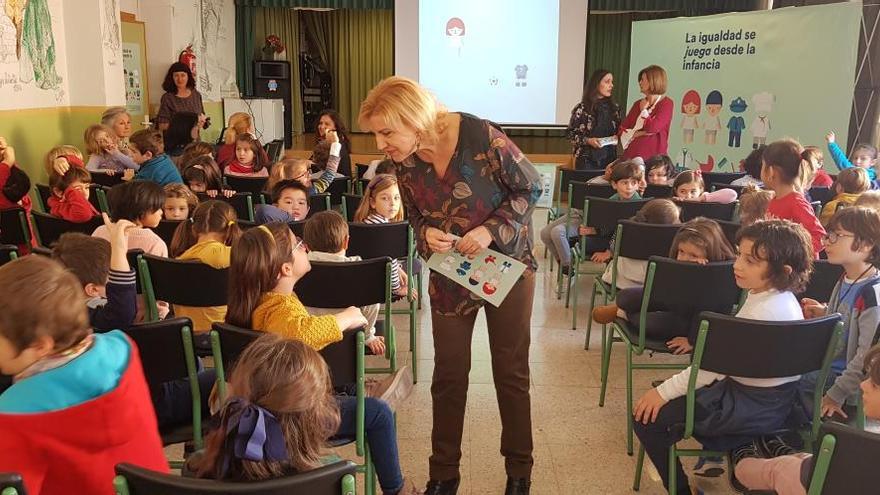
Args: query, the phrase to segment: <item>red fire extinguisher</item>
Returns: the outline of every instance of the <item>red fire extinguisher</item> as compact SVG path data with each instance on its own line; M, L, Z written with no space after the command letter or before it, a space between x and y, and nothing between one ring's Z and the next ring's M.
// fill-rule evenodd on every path
M188 45L185 50L182 51L179 56L179 62L184 64L188 66L194 77L195 77L196 73L196 56L192 48L192 45Z

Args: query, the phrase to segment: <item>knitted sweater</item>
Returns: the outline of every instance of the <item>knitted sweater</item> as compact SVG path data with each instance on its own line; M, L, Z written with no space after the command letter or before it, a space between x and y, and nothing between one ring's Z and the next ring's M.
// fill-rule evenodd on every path
M260 302L252 315L252 324L253 329L277 334L285 338L296 339L318 350L332 343L342 340L342 331L339 327L333 315L315 316L310 315L302 303L295 294L281 294L273 292L269 292L262 295Z

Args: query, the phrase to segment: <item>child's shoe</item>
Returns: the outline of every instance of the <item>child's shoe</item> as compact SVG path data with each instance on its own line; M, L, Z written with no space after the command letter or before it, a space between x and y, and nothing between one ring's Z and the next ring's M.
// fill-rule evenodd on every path
M592 317L595 322L602 324L607 324L613 322L617 318L618 306L615 304L604 305L595 307L592 312Z
M699 457L693 472L695 476L706 477L720 477L724 472L724 459L720 457Z
M773 435L771 436L763 436L757 441L757 445L766 458L770 458L779 457L779 456L796 454L799 451L785 441L785 439L778 435Z
M386 378L381 381L372 382L366 384L366 395L370 397L379 398L387 403L392 411L396 411L405 399L411 394L413 387L413 377L411 368L408 366L402 366L395 373Z
M735 466L742 460L748 458L762 458L761 454L757 444L753 441L733 449L729 454L730 464L729 481L732 488L739 493L745 493L749 490L739 482L735 474Z

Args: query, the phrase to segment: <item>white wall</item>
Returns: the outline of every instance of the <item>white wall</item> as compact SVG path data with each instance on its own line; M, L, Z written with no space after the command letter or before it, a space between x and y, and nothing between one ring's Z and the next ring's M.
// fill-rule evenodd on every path
M68 87L71 105L80 106L103 106L124 105L125 99L121 47L121 25L119 19L118 0L85 0L77 3L75 8L68 7L63 10L64 26L82 26L91 25L94 29L65 29L68 63Z

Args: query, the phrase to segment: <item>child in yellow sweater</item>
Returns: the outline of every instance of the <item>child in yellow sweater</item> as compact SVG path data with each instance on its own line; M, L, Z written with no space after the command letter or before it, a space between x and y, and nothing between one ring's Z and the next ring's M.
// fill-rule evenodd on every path
M823 206L820 216L820 221L824 227L829 223L839 207L852 206L858 199L860 195L868 190L871 184L865 169L854 167L844 169L838 174L837 179L832 186L836 194L834 198Z

